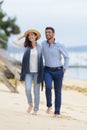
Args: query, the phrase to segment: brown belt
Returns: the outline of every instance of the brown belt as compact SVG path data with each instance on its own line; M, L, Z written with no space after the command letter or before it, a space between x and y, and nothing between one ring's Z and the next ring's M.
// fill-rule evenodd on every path
M44 67L50 70L60 70L64 67L63 66L57 67L48 67L46 66Z

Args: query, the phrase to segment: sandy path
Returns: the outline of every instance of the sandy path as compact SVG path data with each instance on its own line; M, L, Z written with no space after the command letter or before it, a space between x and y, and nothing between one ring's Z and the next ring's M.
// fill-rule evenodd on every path
M62 102L61 117L59 118L54 118L53 115L53 111L49 116L46 112L45 99L44 89L41 93L40 109L37 116L32 115L27 113L26 110L28 105L26 99L24 87L20 86L18 87L19 93L20 94L10 93L10 91L4 85L0 84L0 130L83 130L87 130L87 96L81 93L76 92L78 91L68 90L63 90L62 97Z

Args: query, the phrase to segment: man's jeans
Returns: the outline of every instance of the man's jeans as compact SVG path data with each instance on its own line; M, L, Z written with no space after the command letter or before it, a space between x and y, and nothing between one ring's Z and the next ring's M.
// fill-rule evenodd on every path
M34 89L33 87L34 93L34 111L37 111L39 108L40 94L40 84L37 83L37 73L29 73L31 74L26 74L25 81L25 90L28 102L29 105L33 105L32 96L31 90L32 86L32 82L34 81L34 87L33 85Z
M55 109L54 114L60 114L61 102L61 95L62 83L63 77L64 71L63 73L63 68L62 68L59 70L52 70L48 68L45 67L45 76L44 74L46 89L46 93L47 107L51 107L52 105L52 91L51 93L52 85L52 81L54 81L54 85L55 99Z

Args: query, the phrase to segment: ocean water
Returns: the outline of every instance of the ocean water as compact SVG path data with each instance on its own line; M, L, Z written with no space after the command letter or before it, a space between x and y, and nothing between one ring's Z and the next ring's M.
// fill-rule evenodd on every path
M87 68L81 67L72 67L68 68L65 74L65 77L70 78L79 79L83 80L87 80Z
M70 52L70 66L79 66L77 67L82 66L87 66L87 52Z
M69 67L66 72L65 75L65 77L80 79L87 80L87 46L81 46L77 47L69 47L68 49L70 57L70 60ZM19 47L11 46L9 48L8 46L7 52L10 56L21 62L22 62L23 52L24 54L25 49Z

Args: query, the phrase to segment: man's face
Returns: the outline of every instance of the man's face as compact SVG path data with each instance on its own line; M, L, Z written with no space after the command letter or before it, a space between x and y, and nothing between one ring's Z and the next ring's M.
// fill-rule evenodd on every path
M45 29L45 35L47 40L49 40L53 38L54 38L54 34L51 29L47 29L46 31Z

